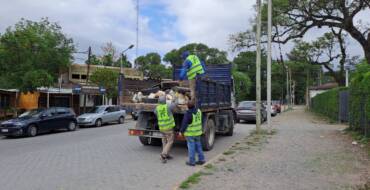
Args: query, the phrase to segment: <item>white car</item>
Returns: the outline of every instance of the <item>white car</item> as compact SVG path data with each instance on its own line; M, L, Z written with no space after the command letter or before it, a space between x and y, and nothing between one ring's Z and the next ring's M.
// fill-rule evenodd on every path
M99 127L106 123L117 122L121 124L122 122L123 124L126 115L126 111L125 110L121 110L119 106L109 105L106 105L102 106L98 106L94 107L88 112L77 117L77 121L80 126L94 126Z

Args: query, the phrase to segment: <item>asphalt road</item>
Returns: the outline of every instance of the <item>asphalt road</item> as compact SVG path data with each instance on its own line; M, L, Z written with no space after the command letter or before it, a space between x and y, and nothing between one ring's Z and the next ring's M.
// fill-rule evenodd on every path
M83 128L74 132L60 132L42 135L31 138L10 138L0 137L0 190L7 190L98 190L154 189L162 190L171 189L179 182L196 170L195 167L186 166L187 150L184 143L175 145L172 152L174 159L165 164L161 163L159 159L160 147L141 145L137 137L131 137L127 135L127 129L134 126L134 121L126 119L125 124L105 126L98 128ZM235 142L248 134L250 130L254 128L255 124L237 124L234 131L234 137L217 136L213 151L206 152L206 159L210 159L221 153Z

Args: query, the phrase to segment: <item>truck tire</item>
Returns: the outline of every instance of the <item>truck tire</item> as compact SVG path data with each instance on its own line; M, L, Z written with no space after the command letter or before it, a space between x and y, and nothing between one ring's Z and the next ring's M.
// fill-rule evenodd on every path
M224 134L226 135L224 136L233 136L234 126L235 122L233 121L235 121L233 112L229 112L228 117L229 122L228 127L228 132Z
M215 140L216 131L215 122L213 118L208 118L206 122L206 128L203 135L201 137L202 144L203 148L203 150L208 151L212 149L214 144Z
M159 146L163 145L161 143L161 139L155 138L151 138L151 139L148 137L143 137L139 136L139 140L144 146L151 145L155 146Z

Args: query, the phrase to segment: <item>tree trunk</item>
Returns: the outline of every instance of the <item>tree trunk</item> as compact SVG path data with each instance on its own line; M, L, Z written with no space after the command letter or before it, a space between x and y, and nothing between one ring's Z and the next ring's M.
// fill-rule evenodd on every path
M365 47L363 47L366 60L369 65L370 63L370 42L369 45Z

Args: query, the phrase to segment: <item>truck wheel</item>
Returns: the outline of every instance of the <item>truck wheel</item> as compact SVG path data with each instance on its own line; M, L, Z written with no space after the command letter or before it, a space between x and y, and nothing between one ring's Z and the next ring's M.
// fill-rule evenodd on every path
M140 141L144 146L149 145L149 138L147 137L143 137L139 136L139 139Z
M201 137L202 145L204 150L207 151L211 150L212 149L214 144L216 131L215 124L214 120L209 118L208 120L207 118L206 129L204 133Z
M230 120L229 125L229 129L227 133L226 132L225 136L233 136L234 126L234 120L231 118L229 118L229 122Z
M161 140L162 139L155 138L151 138L151 139L148 137L141 137L140 135L139 139L141 143L145 146L150 145L156 146L160 146L162 145Z

